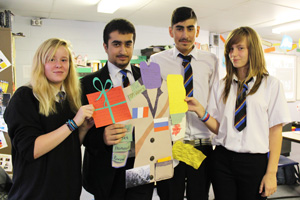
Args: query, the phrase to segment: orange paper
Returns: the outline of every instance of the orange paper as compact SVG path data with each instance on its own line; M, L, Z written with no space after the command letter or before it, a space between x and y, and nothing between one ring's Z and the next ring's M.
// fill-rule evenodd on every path
M271 48L264 49L265 54L266 53L269 53L275 51L276 50L275 47L271 47Z
M131 115L122 89L120 86L115 88L110 88L106 90L102 89L102 90L97 89L102 92L97 92L90 94L87 95L87 96L89 103L94 105L95 109L93 116L95 122L95 126L98 128L104 126L131 119Z

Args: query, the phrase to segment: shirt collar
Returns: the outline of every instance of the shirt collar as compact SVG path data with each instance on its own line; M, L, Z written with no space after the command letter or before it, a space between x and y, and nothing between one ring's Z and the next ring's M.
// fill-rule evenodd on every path
M194 47L190 53L187 55L190 55L195 59L197 60L198 59L197 54L197 50L195 46ZM182 54L175 46L173 49L173 59L176 59L178 56L178 54Z
M233 76L232 83L237 83L238 81L238 79L236 75L234 73ZM257 77L255 75L253 78L249 83L254 83L255 82Z
M119 73L121 69L113 64L111 62L107 61L107 64L109 72L112 78L113 77L117 77L117 76ZM132 75L132 69L130 64L128 64L125 69L128 70Z
M64 94L64 99L66 99L66 92L64 86L62 85L60 90L56 90L55 93L55 101L58 102L59 102L60 98L59 100L59 95L58 94L59 92L63 92L65 95Z

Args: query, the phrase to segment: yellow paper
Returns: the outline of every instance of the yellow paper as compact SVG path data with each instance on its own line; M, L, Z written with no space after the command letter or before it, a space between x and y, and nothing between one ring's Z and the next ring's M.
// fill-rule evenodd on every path
M183 162L191 166L195 169L198 169L203 161L206 157L203 153L189 144L185 144L181 141L176 141L173 146L172 150L173 156L173 158Z
M163 162L171 160L171 156L167 157L160 159L157 160L157 163Z
M188 111L188 108L187 104L184 100L186 97L186 92L183 83L183 77L180 75L171 74L167 76L167 84L169 96L169 106L170 114L184 113Z

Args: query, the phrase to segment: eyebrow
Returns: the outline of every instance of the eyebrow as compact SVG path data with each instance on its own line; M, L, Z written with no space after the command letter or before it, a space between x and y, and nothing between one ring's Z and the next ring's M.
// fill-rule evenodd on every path
M117 40L113 40L115 41L112 41L112 43L116 43L119 44L123 42L118 40ZM133 41L131 40L127 40L129 41L125 41L124 43L133 43Z

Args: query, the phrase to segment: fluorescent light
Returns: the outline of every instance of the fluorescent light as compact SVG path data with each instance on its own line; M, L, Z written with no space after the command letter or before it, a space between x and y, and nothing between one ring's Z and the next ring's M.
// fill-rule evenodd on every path
M295 21L293 22L292 22L280 25L281 26L277 26L277 27L272 29L272 33L279 34L283 32L287 32L300 29L300 21Z
M124 1L125 0L102 0L98 3L97 8L97 12L108 13L113 13L117 10L123 5Z

